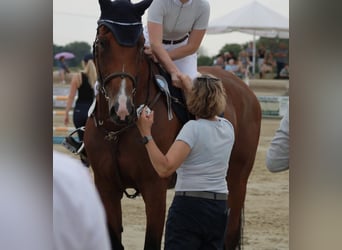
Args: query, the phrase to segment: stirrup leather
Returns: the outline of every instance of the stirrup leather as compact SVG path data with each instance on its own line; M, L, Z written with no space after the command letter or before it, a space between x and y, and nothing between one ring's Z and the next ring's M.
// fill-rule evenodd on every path
M165 93L166 97L168 113L168 119L171 120L173 119L171 103L171 95L168 86L167 81L163 76L156 74L155 77L157 84L161 91Z

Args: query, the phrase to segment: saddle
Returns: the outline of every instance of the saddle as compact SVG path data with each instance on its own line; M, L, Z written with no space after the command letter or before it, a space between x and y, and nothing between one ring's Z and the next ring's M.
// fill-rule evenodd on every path
M195 118L187 109L183 92L180 88L174 87L172 84L171 75L163 69L159 63L155 63L158 69L158 74L154 74L154 80L155 84L159 87L160 91L165 95L167 103L168 117L169 120L173 119L172 110L173 110L183 126L186 122Z

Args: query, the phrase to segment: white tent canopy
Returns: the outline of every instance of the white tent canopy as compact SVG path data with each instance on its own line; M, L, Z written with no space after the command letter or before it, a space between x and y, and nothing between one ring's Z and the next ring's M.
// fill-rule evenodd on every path
M256 52L255 45L255 36L270 37L289 38L289 20L285 17L272 10L256 1L250 3L227 14L217 19L210 22L207 30L207 34L219 34L237 31L253 35L253 73L255 73L255 56Z

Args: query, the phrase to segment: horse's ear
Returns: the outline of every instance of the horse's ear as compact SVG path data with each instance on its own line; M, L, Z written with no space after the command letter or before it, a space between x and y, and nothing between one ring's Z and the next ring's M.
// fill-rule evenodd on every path
M144 0L135 4L134 5L135 10L141 15L139 16L142 16L147 8L149 7L153 0Z
M111 1L109 0L99 0L99 3L101 10L102 11L110 6Z

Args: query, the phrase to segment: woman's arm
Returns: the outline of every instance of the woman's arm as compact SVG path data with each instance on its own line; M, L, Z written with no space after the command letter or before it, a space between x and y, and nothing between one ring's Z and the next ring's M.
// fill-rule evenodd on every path
M266 154L266 166L270 172L280 172L289 169L289 111L287 111L281 121L279 127L276 132L274 137L273 137Z
M70 124L69 123L69 111L71 110L74 99L76 95L77 90L80 85L80 74L75 74L72 79L70 86L69 94L65 110L64 123L66 125Z
M176 171L176 170L187 157L191 150L189 145L182 141L175 141L171 146L166 155L162 153L154 141L153 139L146 144L146 148L148 152L149 157L154 168L160 177L165 178L169 176ZM154 118L154 114L153 110L148 116L144 109L137 121L137 126L142 136L147 136L151 135L151 129L153 122Z
M172 60L170 56L163 46L162 41L163 29L162 24L155 23L151 22L148 22L148 27L150 44L152 51L159 61L170 74L172 78L173 84L178 87L179 80L177 76L177 75L180 71L179 70Z
M186 99L192 89L193 85L193 83L191 79L188 75L181 73L179 74L178 75L178 76L180 80L181 89L182 89L186 97Z

